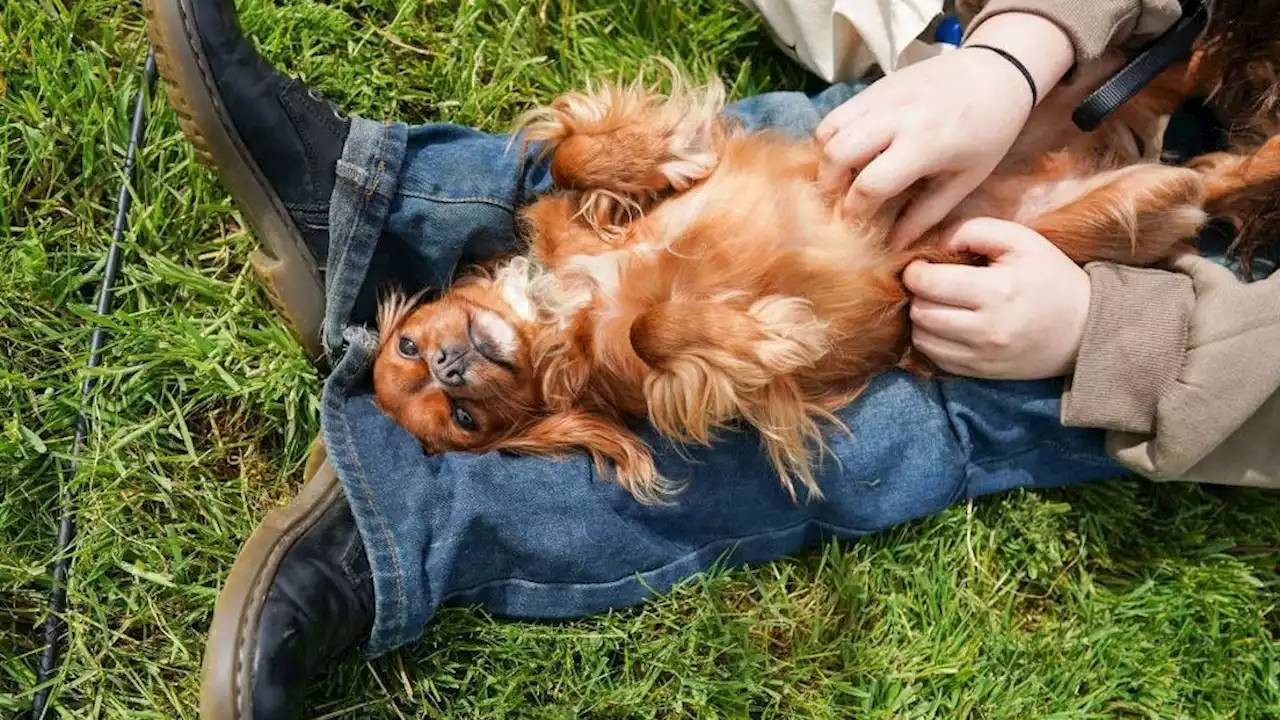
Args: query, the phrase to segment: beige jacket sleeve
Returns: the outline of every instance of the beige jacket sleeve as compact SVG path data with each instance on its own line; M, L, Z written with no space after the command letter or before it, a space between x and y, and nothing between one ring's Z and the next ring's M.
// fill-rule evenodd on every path
M942 0L886 0L878 3L865 0L740 0L745 6L759 14L778 48L829 83L862 77L874 64L889 72L942 52L944 46L930 42L928 30L947 4ZM1096 58L1107 48L1136 45L1165 31L1181 16L1178 0L955 0L955 13L970 32L991 17L1004 12L1019 11L1039 14L1060 26L1074 42L1077 64Z
M967 32L971 32L989 17L1005 12L1016 11L1033 13L1054 22L1070 36L1076 51L1077 64L1096 59L1108 48L1138 45L1159 35L1173 25L1182 16L1178 0L956 0L956 10Z
M1108 452L1136 472L1156 480L1183 480L1280 488L1280 273L1253 283L1242 283L1232 272L1204 258L1189 256L1175 262L1171 271L1132 268L1101 263L1087 266L1094 289L1084 340L1075 371L1063 396L1062 420L1065 425L1107 429Z

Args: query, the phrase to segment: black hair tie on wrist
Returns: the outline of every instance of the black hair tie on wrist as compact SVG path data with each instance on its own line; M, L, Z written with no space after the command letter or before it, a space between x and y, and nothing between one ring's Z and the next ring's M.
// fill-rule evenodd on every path
M1038 93L1035 82L1031 74L1024 64L1011 54L1003 49L983 44L968 44L961 47L968 48L982 48L993 52L1001 56L1016 68L1024 77L1029 87L1032 97L1032 107L1034 108L1038 103Z

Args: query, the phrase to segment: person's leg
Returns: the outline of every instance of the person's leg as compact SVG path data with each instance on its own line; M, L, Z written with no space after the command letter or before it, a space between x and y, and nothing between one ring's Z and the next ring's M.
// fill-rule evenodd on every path
M377 653L416 638L441 602L477 602L506 615L563 618L639 601L704 568L726 552L732 562L759 561L790 552L819 537L859 535L940 510L963 497L1013 487L1078 482L1115 473L1096 434L1057 426L1053 383L1003 386L968 383L918 383L899 375L887 376L847 415L856 436L833 441L837 457L823 475L828 502L794 506L777 486L751 437L737 436L697 453L692 465L666 447L661 456L665 471L690 483L671 507L640 507L581 459L559 462L497 455L424 457L413 441L373 407L366 382L371 335L357 327L371 319L374 293L387 281L444 283L458 263L511 246L515 208L548 185L544 169L507 150L505 139L447 125L418 127L329 121L341 116L259 60L237 30L229 0L146 0L155 43L165 54L172 100L184 113L184 129L230 186L249 177L253 198L233 190L241 207L274 251L294 245L314 265L304 274L323 279L328 302L324 336L329 354L341 362L325 387L324 422L332 464L319 451L305 473L309 480L293 504L268 516L243 547L219 597L203 668L202 717L296 717L308 678L336 652L355 645ZM749 127L781 127L802 135L853 89L839 86L811 102L797 94L769 94L729 108ZM331 197L317 197L325 182L334 189Z
M640 601L724 557L730 562L754 562L785 555L823 536L857 536L939 511L963 498L1016 487L1056 486L1113 476L1123 471L1104 454L1101 432L1064 429L1058 421L1059 383L920 382L897 372L881 378L858 403L841 414L852 428L852 439L835 434L821 481L826 501L794 505L780 487L752 435L727 436L715 446L678 452L649 432L665 475L688 485L669 507L644 507L593 469L585 456L563 461L490 454L425 456L417 442L374 406L367 371L377 338L368 328L377 291L390 282L440 286L464 258L488 256L512 246L515 210L548 185L544 168L508 151L508 139L445 125L409 127L354 121L332 202L328 343L338 365L326 385L322 414L330 462L340 476L367 551L376 593L376 617L366 651L377 654L418 638L441 602L479 603L497 614L536 618L573 617ZM853 88L838 86L812 100L797 93L768 93L727 108L749 127L780 127L801 136L810 132L824 113L850 95Z
M374 339L363 333L351 333L349 350L327 385L323 409L330 460L341 477L368 553L376 592L376 619L366 651L375 655L419 638L440 603L478 603L495 614L527 618L568 618L639 602L722 560L732 565L783 557L823 537L855 537L940 511L965 498L1018 487L1058 486L1115 476L1122 471L1105 456L1100 432L1063 429L1057 419L1059 383L920 382L897 372L881 377L857 403L841 413L853 436L831 435L831 456L819 477L825 501L794 504L779 485L754 436L727 435L713 447L676 451L649 432L645 437L658 449L660 470L687 485L669 506L642 506L582 458L560 461L495 454L425 456L414 440L374 407L367 383L367 366Z
M678 453L649 432L665 474L688 485L669 507L641 507L582 458L558 461L491 454L424 457L416 442L373 406L366 372L374 338L360 326L371 314L354 303L348 309L331 305L332 327L347 327L343 359L327 385L323 410L331 461L342 480L372 566L377 611L366 651L375 655L418 638L441 603L477 603L500 615L530 618L575 617L641 601L721 560L733 563L757 562L786 555L822 537L855 537L942 510L961 499L1016 488L1045 488L1113 477L1125 471L1104 452L1102 431L1063 428L1059 421L1059 381L1024 383L953 380L922 383L895 372L879 379L862 399L842 413L853 437L832 436L833 454L821 478L827 500L806 506L791 503L773 477L754 437L729 435L714 447ZM432 139L461 132L443 125L408 129L402 160L357 152L345 157L343 176L366 179L365 185L340 180L334 196L335 247L346 244L336 229L358 226L372 258L387 252L388 266L370 263L347 275L368 297L399 268L411 277L444 282L461 257L494 253L511 241L506 225L517 207L546 185L541 168L500 153L506 139L461 130L468 143L448 146ZM789 93L765 94L728 108L750 127L780 126L802 135L851 91L838 87L815 99ZM357 124L352 136L395 136L395 127ZM364 205L372 186L386 193L385 205ZM469 167L500 167L510 162L506 172L478 176ZM347 148L394 146L388 142L352 142ZM377 178L374 168L397 169Z

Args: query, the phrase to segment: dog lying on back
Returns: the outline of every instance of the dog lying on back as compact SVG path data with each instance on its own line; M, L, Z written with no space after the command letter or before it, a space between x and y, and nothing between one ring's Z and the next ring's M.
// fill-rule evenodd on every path
M524 119L523 138L541 144L560 192L539 199L521 213L528 249L461 278L438 299L422 305L399 294L383 300L378 317L381 344L373 369L377 405L433 452L498 450L551 455L585 449L601 469L611 462L619 483L642 502L660 502L671 487L655 468L650 449L626 424L645 418L662 434L679 442L710 443L718 429L745 424L757 431L785 489L795 498L797 483L820 499L814 468L826 424L841 427L833 412L853 400L875 374L897 367L928 368L912 354L902 271L913 260L968 262L940 250L937 229L908 249L890 249L885 237L910 192L872 218L842 218L839 199L824 193L816 183L821 147L768 132L745 133L722 114L723 90L716 82L693 92L679 85L665 98L632 84L564 95ZM1043 234L1076 263L1100 260L1144 266L1180 253L1210 215L1231 215L1231 202L1280 177L1280 145L1272 139L1250 156L1218 153L1180 167L1159 164L1160 139L1167 116L1191 88L1185 65L1167 72L1090 134L1070 123L1071 109L1121 62L1109 58L1082 69L1075 83L1059 87L1037 108L1005 161L947 220L986 216L1018 221Z

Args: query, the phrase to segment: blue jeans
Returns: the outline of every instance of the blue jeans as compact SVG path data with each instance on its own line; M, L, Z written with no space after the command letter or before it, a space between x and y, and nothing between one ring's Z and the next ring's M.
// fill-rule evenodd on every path
M935 513L967 498L1010 489L1059 486L1115 476L1123 470L1105 455L1100 431L1063 428L1059 422L1060 382L919 381L897 372L880 377L857 403L840 413L853 435L830 438L836 461L827 458L819 479L826 501L795 505L781 489L753 434L729 435L713 447L679 451L649 432L663 475L688 483L671 507L640 506L581 456L561 461L496 454L424 455L417 442L374 407L368 370L376 344L370 324L376 290L392 280L410 289L446 283L459 263L513 247L515 210L551 186L546 167L505 147L508 139L450 125L407 126L355 120L347 143L332 201L326 344L336 366L324 389L322 419L330 459L341 479L366 546L375 581L376 621L365 651L375 656L420 637L440 603L478 603L494 614L527 618L569 618L640 602L717 563L754 563L783 556L826 537L852 538ZM799 93L771 93L729 107L751 127L772 126L800 135L810 133L822 115L855 92L856 86L837 86L811 99Z

